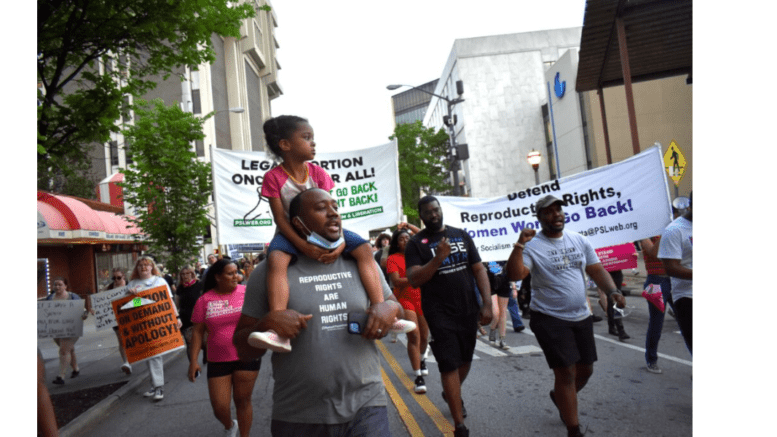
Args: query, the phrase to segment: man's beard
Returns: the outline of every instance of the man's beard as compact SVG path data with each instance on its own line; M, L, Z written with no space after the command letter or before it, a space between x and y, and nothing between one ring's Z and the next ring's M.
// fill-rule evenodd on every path
M437 232L441 230L443 226L443 222L441 217L438 222L431 222L422 220L426 228L431 232Z

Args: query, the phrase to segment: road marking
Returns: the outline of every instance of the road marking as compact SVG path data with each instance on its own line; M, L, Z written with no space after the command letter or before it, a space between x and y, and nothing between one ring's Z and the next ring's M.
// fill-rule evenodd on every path
M501 351L490 345L490 343L486 343L483 341L477 341L475 347L476 350L491 356L498 357L503 357L507 355L507 354Z
M646 350L642 348L625 343L596 334L593 336L598 339L631 349L644 353ZM693 363L690 361L685 360L675 357L660 353L656 354L662 358L682 364L684 364L692 367Z
M622 342L602 336L594 333L594 338L608 342L631 349L645 353L645 348L641 348L627 343ZM678 363L687 365L692 367L693 363L690 361L682 359L672 356L661 353L656 354L662 358ZM527 326L523 332L533 336L535 336ZM508 319L507 324L512 327L512 322Z
M509 351L513 354L518 355L523 354L538 353L542 353L541 348L533 345L528 345L526 346L510 347Z
M413 390L415 384L410 379L397 361L383 343L382 341L376 341L378 347L382 354L394 373L396 375L413 398L443 434L451 434L454 430L453 425L447 420L436 406L429 400L428 396L424 394L420 395L415 394ZM401 402L398 394L395 390L391 397L393 402L397 405L397 399ZM406 427L411 430L410 425L405 421Z
M381 366L381 372L385 387L388 394L397 409L402 420L411 437L423 437L424 435L412 414L409 410L394 386L391 382L388 376Z

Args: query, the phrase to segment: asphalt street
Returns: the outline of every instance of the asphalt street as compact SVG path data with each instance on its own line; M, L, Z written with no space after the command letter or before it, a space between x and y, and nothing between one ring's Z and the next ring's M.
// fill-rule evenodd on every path
M588 385L579 394L580 419L591 435L608 436L650 435L671 437L692 435L693 402L692 391L692 361L673 318L667 315L659 348L659 364L665 371L661 375L645 371L644 348L648 317L647 303L639 294L644 276L627 274L625 279L632 292L626 304L635 308L623 321L630 338L625 343L608 334L606 320L596 323L594 327L599 359ZM96 332L87 320L84 336L76 346L81 368L81 377L67 380L65 386L48 385L52 393L129 380L128 384L62 429L62 435L95 436L193 436L220 435L223 429L214 417L209 403L206 378L202 376L193 384L186 379L187 359L182 352L168 356L165 365L165 400L155 403L141 395L149 386L145 364L136 365L132 376L125 376L119 371L120 359L112 330ZM567 433L547 393L553 385L553 376L531 330L514 333L508 316L507 351L490 345L486 336L479 338L471 373L463 386L463 398L468 411L467 425L472 435L563 436ZM389 403L389 413L392 436L451 435L453 430L447 406L441 398L440 377L431 352L428 359L430 374L426 378L427 394L417 396L413 391L413 376L406 353L406 337L400 336L395 344L388 337L379 343ZM254 411L251 436L269 435L272 385L272 371L268 354L264 358L253 396ZM57 368L56 347L49 338L38 342L45 359L48 379L52 380ZM595 314L602 315L594 290L589 290Z

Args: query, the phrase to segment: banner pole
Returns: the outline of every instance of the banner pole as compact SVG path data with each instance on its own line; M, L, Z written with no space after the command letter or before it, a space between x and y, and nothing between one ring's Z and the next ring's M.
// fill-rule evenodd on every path
M393 139L394 149L395 162L396 178L397 204L398 205L397 212L397 224L401 222L404 216L404 212L402 200L401 185L399 170L398 165L399 161L398 148L398 140L396 137Z
M215 224L211 225L215 232L215 246L220 249L220 233L218 227L219 220L218 219L219 215L218 213L216 181L215 169L214 160L214 148L213 144L210 144L210 159L212 178L212 184L213 188L212 192L214 213Z

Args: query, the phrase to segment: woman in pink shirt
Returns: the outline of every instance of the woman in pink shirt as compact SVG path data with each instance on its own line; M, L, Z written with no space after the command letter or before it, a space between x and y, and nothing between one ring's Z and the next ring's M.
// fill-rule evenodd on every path
M252 409L251 396L260 367L261 360L245 363L239 361L236 349L232 343L232 338L241 313L245 292L245 286L238 283L238 272L237 265L228 260L223 259L218 261L209 268L204 283L205 292L196 302L191 319L193 326L192 344L190 346L190 365L188 371L189 380L194 382L201 370L197 358L200 352L204 333L208 332L207 350L208 362L208 370L207 375L210 400L216 418L224 425L226 436L233 436L249 437L252 420ZM232 420L230 406L232 396L235 402L237 419Z

